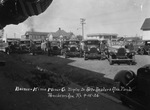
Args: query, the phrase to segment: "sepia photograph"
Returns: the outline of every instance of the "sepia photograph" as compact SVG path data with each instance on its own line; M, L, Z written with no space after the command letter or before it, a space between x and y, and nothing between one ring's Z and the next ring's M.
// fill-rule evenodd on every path
M150 110L150 0L0 0L0 110Z

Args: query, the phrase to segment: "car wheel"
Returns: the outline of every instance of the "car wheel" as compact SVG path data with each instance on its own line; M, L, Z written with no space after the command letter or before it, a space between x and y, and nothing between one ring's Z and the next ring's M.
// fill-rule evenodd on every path
M140 53L140 55L144 55L144 50L141 50Z
M88 58L84 56L84 60L88 60Z
M150 55L150 49L148 52L148 55Z

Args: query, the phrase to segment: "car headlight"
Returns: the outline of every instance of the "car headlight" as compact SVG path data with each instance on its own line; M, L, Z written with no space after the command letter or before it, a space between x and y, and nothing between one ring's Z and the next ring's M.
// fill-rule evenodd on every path
M97 47L97 51L100 51L99 47L98 49Z
M88 51L90 51L90 48L88 48Z
M135 52L130 53L133 55L135 55Z
M116 53L119 51L115 50L113 51Z
M70 48L67 49L70 50Z
M126 52L129 53L130 52L127 48Z

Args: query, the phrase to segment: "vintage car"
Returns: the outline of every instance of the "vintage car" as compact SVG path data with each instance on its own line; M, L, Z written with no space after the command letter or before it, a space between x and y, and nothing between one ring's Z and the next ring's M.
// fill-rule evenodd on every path
M49 52L48 50L49 55L61 55L61 45L60 41L50 41L50 47Z
M134 108L134 110L150 110L150 64L148 64L144 66L139 68L137 71L137 74L130 70L122 70L117 73L114 78L114 87L118 88L116 89L115 93L119 95L119 97L122 102L122 104L126 105L130 107Z
M3 40L0 39L0 52L4 52L8 54L9 54L9 47L8 43Z
M26 53L30 52L30 41L31 43L30 39L21 39L20 42L20 52L22 53Z
M120 48L116 49L109 50L109 60L108 58L110 65L113 65L115 63L119 64L122 63L126 63L130 65L135 65L136 64L135 57L135 52L134 51L130 51L130 50L123 47L118 47Z
M84 40L84 60L93 59L99 59L99 61L102 57L102 53L100 49L100 41L96 39L86 39L88 40Z
M147 41L144 41L143 45L142 45L138 48L137 53L140 55L150 55L150 40L145 40Z
M35 46L34 47L34 53L37 54L41 54L43 52L41 48L41 45L42 41L37 39L38 40L32 40L32 42L33 42ZM30 44L30 49L31 47L31 42ZM30 52L32 50L31 48Z
M8 49L9 51L9 53L20 53L21 52L20 43L19 41L7 41L9 45Z
M69 40L64 42L62 47L63 47L62 51L64 52L62 52L65 57L65 58L72 57L81 57L82 55L81 51L80 42L79 40Z

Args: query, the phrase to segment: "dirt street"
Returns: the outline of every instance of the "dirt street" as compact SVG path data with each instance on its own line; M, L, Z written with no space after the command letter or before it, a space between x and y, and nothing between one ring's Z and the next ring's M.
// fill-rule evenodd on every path
M109 65L109 64L108 60L90 60L84 61L84 59L82 58L71 58L65 59L65 58L61 56L55 57L51 57L40 55L35 56L25 55L21 55L23 56L19 56L29 62L31 62L42 67L58 73L61 74L63 74L68 78L77 83L81 83L81 85L85 83L86 81L86 84L91 83L96 83L96 81L94 82L90 82L92 78L96 80L101 79L101 81L97 81L102 83L106 86L107 86L113 82L113 79L117 72L121 70L131 70L135 72L136 73L138 68L150 63L150 56L144 56L136 55L136 60L137 64L135 65L131 65L123 64L117 65L119 64Z
M66 59L58 57L50 57L42 55L33 56L29 55L12 55L0 54L0 60L6 60L6 65L0 67L0 87L1 85L0 92L0 108L3 110L51 110L93 110L97 110L101 109L102 110L130 110L126 107L109 99L105 98L105 97L92 90L91 86L95 85L100 87L106 85L110 87L111 85L111 80L104 78L106 80L99 80L103 77L98 73L82 69L69 65L69 63L74 62L74 60ZM62 74L70 80L69 83L66 78L61 77L58 75ZM56 75L55 72L59 72ZM32 85L36 84L37 86Z

